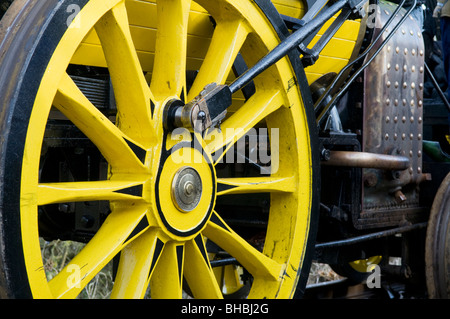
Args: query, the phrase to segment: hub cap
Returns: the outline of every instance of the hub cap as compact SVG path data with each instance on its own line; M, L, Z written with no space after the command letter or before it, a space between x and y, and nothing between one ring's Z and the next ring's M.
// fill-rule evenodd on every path
M162 154L161 160L163 164L158 174L156 186L156 193L157 199L156 204L161 227L169 237L179 240L183 240L195 236L203 229L210 217L215 203L215 172L210 160L206 157L204 157L205 151L194 148L190 143L182 142Z
M177 172L173 180L172 185L172 194L174 203L178 209L182 212L189 212L193 210L199 204L202 193L202 183L199 175L197 171L190 167L184 167Z

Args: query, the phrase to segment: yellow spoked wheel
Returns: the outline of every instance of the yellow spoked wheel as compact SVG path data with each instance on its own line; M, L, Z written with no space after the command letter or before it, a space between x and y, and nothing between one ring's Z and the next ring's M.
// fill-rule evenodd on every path
M292 63L298 63L295 57L286 57L255 79L253 93L249 96L236 95L230 113L220 126L201 135L182 129L164 130L163 113L169 104L192 100L209 83L223 83L234 76L232 70L239 53L249 67L279 43L283 27L270 2L242 0L159 0L155 1L93 0L48 1L27 1L17 19L20 23L7 35L0 69L2 105L1 124L1 213L0 217L2 294L7 297L74 298L113 258L118 261L111 298L181 298L184 286L197 298L223 298L223 292L214 272L214 263L208 257L210 241L241 265L250 278L251 288L247 298L289 298L306 283L315 232L318 161L314 149L314 124L307 92L299 93L306 81L302 70L292 68ZM104 217L85 221L84 228L96 224L83 249L52 278L47 278L41 254L40 236L65 239L52 223L43 223L41 215L55 205L61 208L88 202L108 203ZM56 180L43 177L45 171L68 171L51 164L49 145L56 139L66 141L68 132L56 137L48 133L55 123L78 129L82 134L70 140L76 152L79 139L93 144L107 165L103 175L60 174ZM259 160L236 163L235 142L256 132L258 136L258 147L262 148L262 139L270 136L270 163ZM89 71L91 80L101 73L110 79L113 104L106 112L89 94L90 85L80 85L77 76L80 69ZM252 195L266 198L267 212L233 215L234 199ZM260 168L248 176L238 170L244 165L256 166ZM260 228L233 226L236 219L251 225L256 219ZM260 237L256 245L252 239L257 232Z

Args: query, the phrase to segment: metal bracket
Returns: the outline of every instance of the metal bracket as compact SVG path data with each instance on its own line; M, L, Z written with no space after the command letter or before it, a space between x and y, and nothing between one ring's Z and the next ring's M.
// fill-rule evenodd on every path
M277 62L292 50L296 48L310 36L315 33L331 18L338 12L348 5L353 12L357 8L361 7L368 0L338 0L328 6L323 8L316 3L307 13L303 19L304 25L286 38L276 47L228 86L226 85L208 85L202 93L192 101L183 106L180 106L176 109L166 112L167 116L165 120L166 126L185 127L202 132L220 121L225 117L227 108L232 105L232 94L243 88L257 76ZM328 40L325 39L318 48L325 45L334 33L330 31ZM333 23L333 30L337 28L339 23ZM324 4L328 1L321 0Z

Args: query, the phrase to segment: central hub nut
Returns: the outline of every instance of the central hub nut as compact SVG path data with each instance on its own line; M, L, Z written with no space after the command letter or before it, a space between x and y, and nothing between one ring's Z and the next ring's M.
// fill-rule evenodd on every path
M182 212L189 212L195 209L199 203L201 198L202 192L202 182L200 176L196 170L190 167L184 167L178 170L173 179L172 184L172 198L174 203L178 210Z

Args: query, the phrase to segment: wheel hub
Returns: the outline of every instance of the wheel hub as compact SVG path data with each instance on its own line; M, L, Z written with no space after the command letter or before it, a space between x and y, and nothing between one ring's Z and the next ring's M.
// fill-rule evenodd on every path
M172 184L172 199L176 207L182 212L186 213L191 211L196 208L200 201L202 194L202 182L199 174L194 168L190 167L182 167L175 175Z
M210 217L215 201L215 172L210 160L203 156L204 151L198 150L190 145L181 143L166 151L163 151L163 162L158 173L156 192L156 197L157 210L162 228L169 237L181 241L186 240L195 236L203 229Z

